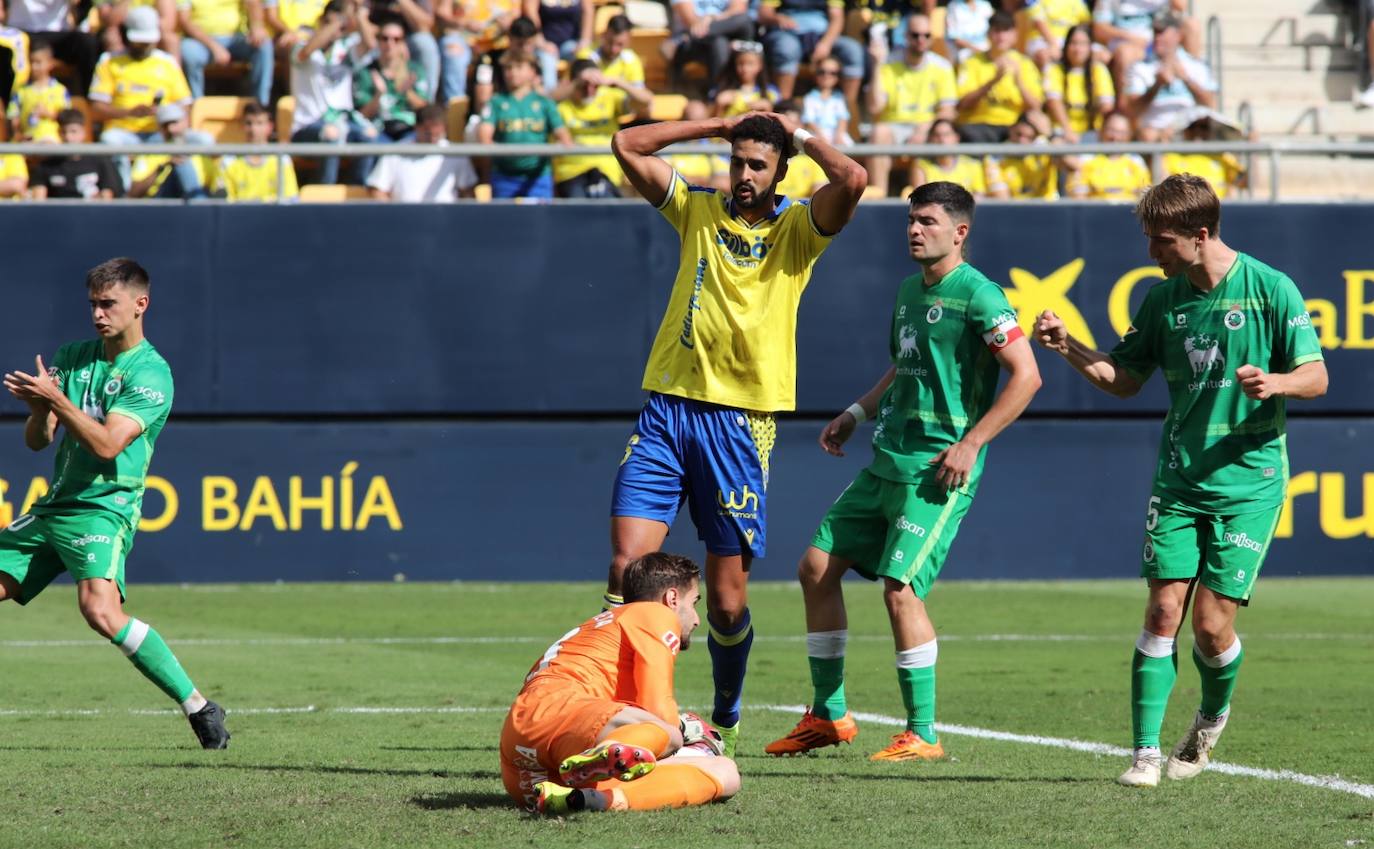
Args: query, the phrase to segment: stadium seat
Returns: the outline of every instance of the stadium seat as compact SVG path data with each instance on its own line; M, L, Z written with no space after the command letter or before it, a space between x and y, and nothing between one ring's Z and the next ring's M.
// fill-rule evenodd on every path
M370 197L367 186L336 184L308 184L300 187L300 201L304 203L336 203L351 200L364 200Z
M286 94L278 99L276 107L276 125L278 139L287 142L290 138L294 112L294 97Z
M192 128L209 133L218 143L239 143L245 141L241 118L243 108L254 99L250 97L218 96L206 96L195 101L191 107L190 118Z
M688 100L685 95L677 94L654 94L650 110L650 117L657 121L673 121L682 119Z
M447 137L450 142L461 143L465 140L465 130L468 117L469 103L467 96L458 96L447 100Z

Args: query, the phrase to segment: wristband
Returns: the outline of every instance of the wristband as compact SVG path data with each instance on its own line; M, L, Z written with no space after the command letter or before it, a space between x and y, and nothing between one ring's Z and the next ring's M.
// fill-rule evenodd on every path
M807 140L813 138L814 134L804 129L799 127L793 134L794 145L798 153L804 152L804 145Z
M867 418L867 414L862 405L856 402L850 405L845 411L849 413L855 418L856 424L864 422Z

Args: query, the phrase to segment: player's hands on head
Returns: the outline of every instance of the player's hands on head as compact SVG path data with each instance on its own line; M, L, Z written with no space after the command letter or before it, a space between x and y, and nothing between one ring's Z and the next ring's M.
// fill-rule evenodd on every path
M763 114L779 122L789 137L798 129L801 128L801 123L795 119L787 115L773 112L758 113Z
M1045 310L1036 318L1033 335L1036 341L1044 347L1062 354L1068 354L1068 333L1063 320L1050 310Z
M821 449L832 456L841 457L845 456L841 446L851 437L857 425L854 415L847 411L842 413L826 425L820 434L818 441Z
M1252 399L1261 401L1283 393L1279 384L1281 375L1268 373L1257 367L1246 363L1236 370L1236 375L1246 396Z

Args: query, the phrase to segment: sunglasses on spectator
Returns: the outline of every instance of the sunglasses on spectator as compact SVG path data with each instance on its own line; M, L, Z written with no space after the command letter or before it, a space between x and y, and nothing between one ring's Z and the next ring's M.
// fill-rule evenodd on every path
M838 76L840 72L838 69L824 68L820 68L815 72L815 76Z
M390 36L380 35L377 40L383 42L399 42L404 41L404 37L398 36Z
M930 31L908 31L907 35L910 38L931 38L932 34Z

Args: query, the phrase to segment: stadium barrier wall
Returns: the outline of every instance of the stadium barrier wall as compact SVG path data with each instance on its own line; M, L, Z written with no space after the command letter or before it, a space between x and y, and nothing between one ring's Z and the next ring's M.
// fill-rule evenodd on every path
M133 255L151 267L155 288L148 332L175 369L177 412L212 415L633 413L642 401L639 378L678 264L678 240L672 228L645 203L604 205L322 206L162 205L93 207L0 204L5 259L0 281L11 305L42 302L6 324L0 349L7 363L32 363L33 354L90 334L80 282L86 269L111 255ZM1159 271L1127 206L990 204L979 210L971 241L972 261L1004 286L1026 325L1044 308L1057 310L1084 340L1109 349ZM1305 294L1332 370L1331 392L1302 410L1374 413L1374 260L1365 241L1374 229L1374 205L1228 205L1222 233L1232 244L1291 274ZM800 314L798 406L821 415L843 408L886 367L888 322L897 284L916 269L906 255L903 205L865 205L819 262ZM1164 410L1166 399L1161 380L1127 403L1094 391L1057 358L1041 357L1046 383L1031 410L1047 414Z
M144 508L145 520L130 553L128 574L135 588L140 582L318 580L602 580L608 562L608 510L611 484L633 422L618 422L213 423L176 421L160 437ZM1161 426L1149 421L1030 420L1017 423L991 444L985 475L943 574L944 578L1128 578L1138 575L1146 512ZM1374 574L1374 418L1290 422L1291 500L1264 570L1269 575ZM788 419L780 426L768 497L768 556L754 566L758 578L792 580L797 561L827 507L871 457L866 426L842 460L823 454L815 442L821 423ZM23 451L18 425L4 425L0 472L0 523L7 523L45 490L53 454ZM698 556L703 552L684 510L666 547ZM750 503L749 492L721 493L726 502Z

